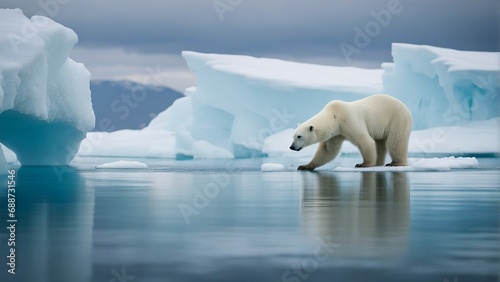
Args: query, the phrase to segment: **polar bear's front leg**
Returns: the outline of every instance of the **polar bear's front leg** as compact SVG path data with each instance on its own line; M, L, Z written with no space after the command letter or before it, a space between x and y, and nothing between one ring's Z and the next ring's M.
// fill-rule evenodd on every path
M336 136L324 142L320 142L313 158L308 164L299 166L297 170L312 170L329 162L335 158L338 154L341 148L344 138L341 136Z
M309 163L304 165L301 165L296 169L301 170L313 170L317 167L321 165L321 163L326 163L325 160L325 156L327 156L328 152L326 148L326 143L324 142L320 142L316 150L315 154L313 158Z
M356 140L355 144L358 148L363 158L363 163L354 165L357 168L370 167L375 166L377 157L376 143L371 136L366 136L357 140Z

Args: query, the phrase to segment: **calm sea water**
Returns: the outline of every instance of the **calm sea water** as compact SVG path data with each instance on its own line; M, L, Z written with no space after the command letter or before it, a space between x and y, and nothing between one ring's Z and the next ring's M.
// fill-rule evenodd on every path
M259 159L243 160L197 160L185 161L141 160L149 164L150 169L94 170L95 165L114 160L108 159L84 159L76 162L74 168L16 168L15 276L8 273L9 238L11 234L8 229L6 177L1 177L0 211L0 281L99 281L103 282L144 281L434 281L499 281L500 257L499 217L500 199L500 159L480 159L481 168L443 172L343 172L330 172L330 166L314 173L294 171L300 161ZM287 172L260 173L260 164L273 161L286 164ZM358 159L341 158L334 165L353 166Z

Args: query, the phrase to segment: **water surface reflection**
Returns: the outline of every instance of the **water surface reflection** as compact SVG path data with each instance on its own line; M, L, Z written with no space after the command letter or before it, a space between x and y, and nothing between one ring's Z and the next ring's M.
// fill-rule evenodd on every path
M485 169L442 172L414 172L406 173L374 172L337 173L326 171L311 173L292 171L269 173L246 169L260 167L256 162L234 160L235 169L227 170L225 160L210 166L205 162L176 162L171 165L147 170L96 170L88 165L84 168L22 168L18 170L17 199L17 275L14 279L1 267L0 281L86 281L117 282L126 274L138 281L282 281L284 272L286 278L298 278L292 271L315 256L319 239L341 244L326 260L320 260L306 281L452 281L455 276L461 281L493 281L498 277L499 187L498 170ZM193 205L194 201L200 205L187 223L179 209L180 204ZM199 194L215 183L219 185L219 192L212 194L202 206ZM0 194L0 210L5 211L7 207L6 193L3 189ZM0 251L4 260L7 253L4 237L0 237ZM6 219L1 218L0 229L5 230ZM195 164L197 169L187 169Z
M301 223L307 234L311 236L324 238L330 235L334 241L339 243L343 246L337 250L336 256L357 258L362 257L391 257L404 255L407 251L410 220L409 182L408 175L403 172L386 173L382 172L363 172L359 178L329 173L313 173L303 174L302 193Z
M77 171L68 167L23 167L17 170L16 197L16 259L16 276L8 275L2 266L1 281L39 281L43 282L62 281L89 281L91 276L92 233L94 209L94 190ZM6 211L6 194L2 194L1 209ZM2 258L7 252L7 246L2 241L1 248ZM3 232L5 222L2 217L1 227Z

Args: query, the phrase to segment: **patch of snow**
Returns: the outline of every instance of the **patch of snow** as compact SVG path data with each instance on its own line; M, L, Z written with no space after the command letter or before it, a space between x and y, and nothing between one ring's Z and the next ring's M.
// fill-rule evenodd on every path
M115 162L107 163L96 166L96 169L146 169L149 167L145 164L137 161L117 161Z
M345 167L337 167L333 169L333 171L340 172L393 172L416 171L445 171L453 169L478 168L479 164L476 158L466 158L460 157L456 158L452 156L453 157L437 158L410 158L409 160L410 166L400 166L396 167L382 166L363 168Z
M283 164L271 163L265 163L261 165L261 172L280 172L285 171L285 167Z

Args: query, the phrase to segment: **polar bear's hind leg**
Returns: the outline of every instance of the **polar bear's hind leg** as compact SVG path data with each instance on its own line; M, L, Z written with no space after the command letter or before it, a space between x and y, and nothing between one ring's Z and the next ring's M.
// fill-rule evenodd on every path
M383 166L385 162L385 157L387 152L386 145L386 141L384 140L377 140L376 143L376 149L377 157L376 166Z
M407 166L408 162L407 157L408 153L409 131L407 132L396 132L392 135L388 136L387 145L389 152L390 158L391 156L392 161L385 166Z

